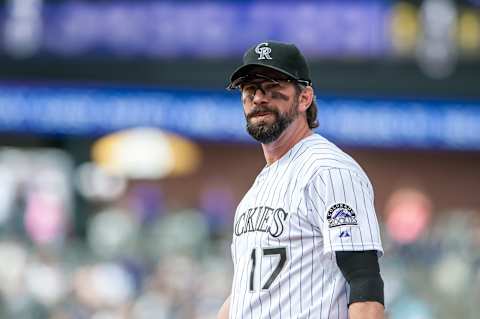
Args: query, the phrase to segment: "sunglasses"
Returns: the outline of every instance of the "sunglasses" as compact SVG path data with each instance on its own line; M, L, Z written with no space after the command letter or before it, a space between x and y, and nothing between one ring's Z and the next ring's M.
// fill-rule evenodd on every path
M229 90L234 90L238 89L241 90L241 87L247 84L260 79L261 80L265 80L271 82L275 84L279 84L282 82L294 83L298 83L307 86L311 86L311 82L306 80L300 80L289 78L274 79L264 75L260 74L248 74L240 77L231 82L229 86L226 88Z

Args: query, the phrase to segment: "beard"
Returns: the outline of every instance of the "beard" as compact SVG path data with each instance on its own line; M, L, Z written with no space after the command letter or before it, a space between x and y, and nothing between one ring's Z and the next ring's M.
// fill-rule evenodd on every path
M298 103L295 101L290 109L287 113L281 113L274 109L265 106L261 106L253 109L251 113L246 116L247 123L246 128L248 133L256 140L264 144L268 144L278 139L285 130L299 115L298 108ZM270 113L274 118L273 123L268 123L265 121L259 121L255 123L252 122L252 118L261 113L266 113L266 112Z

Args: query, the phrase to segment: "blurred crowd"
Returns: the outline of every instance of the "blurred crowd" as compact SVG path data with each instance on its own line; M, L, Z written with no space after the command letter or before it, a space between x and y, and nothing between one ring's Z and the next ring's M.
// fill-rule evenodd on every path
M61 150L2 148L0 152L0 293L0 318L95 319L212 319L229 292L232 273L230 254L231 221L236 203L228 190L214 187L201 190L197 207L169 208L161 187L155 182L130 182L120 177L111 176L92 163L75 164L71 156ZM472 211L437 211L426 195L408 189L393 194L385 213L381 212L385 256L380 260L384 279L388 317L393 319L476 318L480 296L480 213Z

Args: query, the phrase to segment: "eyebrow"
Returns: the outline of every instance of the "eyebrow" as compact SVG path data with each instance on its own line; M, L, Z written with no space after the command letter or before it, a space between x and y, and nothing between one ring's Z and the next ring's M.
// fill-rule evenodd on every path
M268 89L277 88L275 87L280 88L281 88L281 83L268 82L265 84L265 88Z

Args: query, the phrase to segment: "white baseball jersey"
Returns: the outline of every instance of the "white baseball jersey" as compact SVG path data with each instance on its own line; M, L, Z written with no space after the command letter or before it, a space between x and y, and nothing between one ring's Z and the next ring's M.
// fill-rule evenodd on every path
M330 318L341 319L348 318L349 287L336 263L335 251L353 251L376 250L383 255L378 225L373 202L373 190L370 182L363 170L351 157L320 135L314 134L299 142L280 159L262 170L238 206L235 216L233 233L232 254L234 273L230 303L230 319L259 319Z

